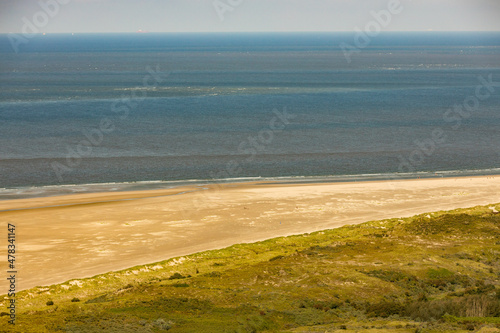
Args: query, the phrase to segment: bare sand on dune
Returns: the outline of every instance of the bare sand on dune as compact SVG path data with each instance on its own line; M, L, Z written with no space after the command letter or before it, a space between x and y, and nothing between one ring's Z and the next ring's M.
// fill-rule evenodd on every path
M162 260L210 249L222 248L233 244L257 241L279 236L304 233L385 218L406 217L421 213L491 204L500 202L500 176L475 177L311 184L249 183L181 187L163 190L77 194L53 197L0 201L1 253L7 253L6 231L8 222L16 225L18 290L57 283ZM0 279L0 294L7 290L7 279ZM7 271L7 261L1 260L0 271Z

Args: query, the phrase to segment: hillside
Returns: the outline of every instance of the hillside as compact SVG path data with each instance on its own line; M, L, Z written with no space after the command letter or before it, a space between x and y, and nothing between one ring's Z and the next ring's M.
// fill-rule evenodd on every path
M330 332L337 331L402 332L467 331L480 329L491 332L500 327L500 215L495 212L500 209L498 205L424 214L409 218L376 221L308 234L278 238L252 244L243 244L169 260L46 287L37 287L17 294L18 309L15 330L9 330L5 313L0 319L0 332L262 332ZM2 312L7 307L3 296Z

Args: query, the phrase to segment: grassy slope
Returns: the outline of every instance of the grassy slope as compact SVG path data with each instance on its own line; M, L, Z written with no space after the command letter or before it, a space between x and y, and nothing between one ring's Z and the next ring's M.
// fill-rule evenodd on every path
M444 330L462 330L476 328L488 321L490 326L500 326L500 307L500 217L487 207L476 208L420 215L412 218L383 220L302 235L272 239L260 243L236 245L225 249L204 252L180 258L46 287L39 287L19 293L16 330L20 332L165 332L244 332L271 331L324 332L338 329L378 331L405 332ZM6 316L0 318L0 332L8 328ZM50 299L55 305L45 305Z

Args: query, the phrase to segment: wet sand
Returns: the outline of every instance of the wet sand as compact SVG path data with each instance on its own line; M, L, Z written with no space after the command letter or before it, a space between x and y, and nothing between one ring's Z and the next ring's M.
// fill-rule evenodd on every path
M7 223L16 224L18 290L57 283L162 260L205 250L221 248L238 243L252 242L276 237L309 232L385 218L406 217L421 213L500 203L500 176L474 177L314 184L246 183L201 186L193 185L169 189L128 192L89 193L39 198L0 201L1 254L4 259L7 246ZM0 294L6 293L7 280L0 279ZM7 272L7 261L1 260L0 271Z

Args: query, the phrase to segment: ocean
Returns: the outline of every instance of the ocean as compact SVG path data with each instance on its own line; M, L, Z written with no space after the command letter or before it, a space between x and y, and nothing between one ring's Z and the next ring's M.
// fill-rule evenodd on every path
M187 180L268 179L303 177L344 177L354 179L368 175L391 175L395 177L421 174L440 175L463 173L500 174L500 33L447 33L427 32L423 33L382 33L358 49L352 33L116 34L49 34L32 37L15 52L7 35L0 35L0 187L5 190L71 184L132 183L150 184ZM348 58L340 45L354 46Z

